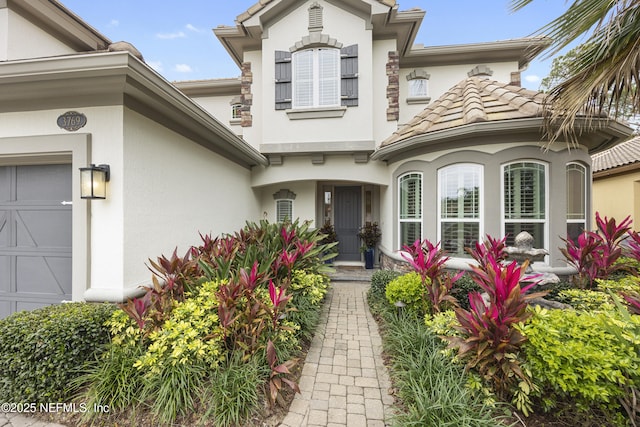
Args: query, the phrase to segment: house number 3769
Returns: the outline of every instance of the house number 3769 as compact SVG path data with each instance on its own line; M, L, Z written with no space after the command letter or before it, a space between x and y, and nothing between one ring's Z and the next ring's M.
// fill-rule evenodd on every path
M68 131L76 131L85 126L87 122L87 119L85 115L81 113L73 111L69 111L61 115L57 118L57 123L59 127Z

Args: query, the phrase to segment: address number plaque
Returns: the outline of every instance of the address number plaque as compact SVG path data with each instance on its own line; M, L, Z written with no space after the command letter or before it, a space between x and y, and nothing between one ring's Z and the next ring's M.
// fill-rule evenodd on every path
M74 111L70 111L60 115L57 119L57 123L59 127L66 130L71 132L76 131L85 126L87 122L87 118L84 114Z

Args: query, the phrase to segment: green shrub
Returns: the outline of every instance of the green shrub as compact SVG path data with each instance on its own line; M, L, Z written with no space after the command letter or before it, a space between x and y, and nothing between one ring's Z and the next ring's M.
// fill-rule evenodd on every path
M482 397L472 391L468 386L468 377L462 365L453 363L449 357L443 354L443 342L426 328L420 318L409 312L402 316L392 315L384 316L383 341L384 350L390 357L390 371L400 404L394 417L394 425L404 426L465 427L494 427L502 424L495 408L486 403Z
M470 309L468 294L472 292L477 292L481 291L481 287L474 281L468 273L460 277L454 284L450 292L450 294L458 301L458 305L466 310Z
M583 412L595 406L611 413L612 420L620 410L618 399L624 399L625 385L637 386L637 370L640 365L640 343L637 333L640 322L640 316L632 316L631 322L623 321L617 312L580 312L568 310L553 310L549 311L536 307L534 315L528 324L520 327L528 339L523 347L528 365L541 391L540 397L547 408L554 406L555 402L563 400L572 400Z
M383 298L385 294L388 283L400 276L402 273L392 270L376 270L372 275L371 282L370 295L375 298Z
M256 412L260 407L260 390L268 375L268 370L263 369L258 358L254 357L247 361L236 358L229 361L228 365L215 371L205 385L204 399L207 403L208 409L203 418L208 421L212 421L214 426L224 427L234 425L240 425Z
M400 301L406 304L406 309L416 312L425 313L429 312L428 308L428 303L425 297L425 288L419 274L415 272L411 272L404 275L400 276L388 283L385 293L386 298L389 303L393 305Z
M108 328L104 324L116 307L109 304L66 303L29 311L19 312L0 321L0 402L51 402L68 400L74 392L72 382L81 372L86 362L95 360L109 338Z
M577 310L613 310L614 306L609 294L602 292L583 289L569 289L561 291L558 295L557 301L565 303L570 305Z

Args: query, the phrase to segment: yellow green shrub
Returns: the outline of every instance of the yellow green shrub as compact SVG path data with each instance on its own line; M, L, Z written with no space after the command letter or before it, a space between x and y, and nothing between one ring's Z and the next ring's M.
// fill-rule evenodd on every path
M419 274L415 272L411 272L400 276L388 283L385 293L386 298L389 303L393 305L400 301L403 302L408 310L426 313L429 312L427 299L425 297L425 287ZM428 277L426 280L429 281Z

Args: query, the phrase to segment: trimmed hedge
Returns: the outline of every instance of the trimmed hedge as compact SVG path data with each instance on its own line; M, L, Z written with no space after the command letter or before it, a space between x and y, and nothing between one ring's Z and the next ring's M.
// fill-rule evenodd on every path
M392 270L378 270L373 273L371 281L371 287L370 291L372 297L381 298L385 297L386 288L389 282L393 280L402 275L402 273Z
M28 402L43 403L68 400L72 397L73 391L72 380L79 375L86 362L93 361L102 350L104 345L109 339L109 332L104 322L114 313L115 305L108 304L65 303L35 310L16 313L0 321L0 402Z

